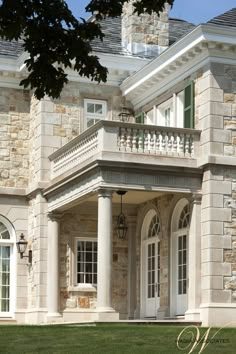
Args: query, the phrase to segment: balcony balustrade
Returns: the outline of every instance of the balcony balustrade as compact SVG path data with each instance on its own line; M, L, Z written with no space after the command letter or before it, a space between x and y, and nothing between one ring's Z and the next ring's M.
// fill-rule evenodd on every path
M201 133L199 130L159 126L138 124L104 120L97 123L48 157L51 162L51 177L52 179L61 175L85 161L94 156L100 152L113 152L122 153L122 158L124 158L124 154L134 154L140 155L145 159L146 155L156 156L158 164L158 158L162 156L177 157L188 159L192 159L196 158L196 152L198 148ZM142 162L140 157L140 163Z

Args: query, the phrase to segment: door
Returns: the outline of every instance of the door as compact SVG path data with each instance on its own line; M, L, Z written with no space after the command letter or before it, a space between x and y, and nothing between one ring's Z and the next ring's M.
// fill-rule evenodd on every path
M188 302L187 291L188 274L187 269L187 235L186 233L181 235L177 235L177 246L176 265L177 275L176 279L177 279L176 289L177 293L176 310L176 315L183 315L187 309Z
M184 315L188 308L188 278L189 274L188 267L188 240L190 220L190 206L189 202L185 199L181 199L177 204L173 212L172 227L171 255L171 316L177 316Z
M153 237L152 239L145 240L144 245L145 262L144 266L145 270L144 279L144 303L145 307L144 312L144 316L147 317L156 318L160 300L160 242L156 237L154 241Z

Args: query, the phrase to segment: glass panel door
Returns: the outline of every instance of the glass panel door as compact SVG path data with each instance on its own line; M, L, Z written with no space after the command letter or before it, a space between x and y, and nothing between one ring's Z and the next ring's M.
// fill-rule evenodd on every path
M0 246L0 312L9 312L10 308L10 246Z

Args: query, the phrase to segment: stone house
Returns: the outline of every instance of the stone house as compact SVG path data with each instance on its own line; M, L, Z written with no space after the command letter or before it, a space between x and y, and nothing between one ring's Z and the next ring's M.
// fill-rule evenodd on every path
M182 318L188 321L197 321L206 326L227 324L236 318L236 50L236 7L203 25L195 26L184 21L168 18L168 7L158 15L133 16L131 5L125 5L122 18L104 20L102 24L106 36L103 44L95 40L92 47L109 71L108 83L99 85L68 71L69 81L58 100L47 98L37 101L32 92L19 87L19 82L26 74L23 63L26 57L19 43L1 41L0 48L0 296L0 322L35 324L39 323L152 318L157 319ZM117 219L122 207L128 229L125 239L117 236ZM16 245L20 238L27 241L27 248L22 257L18 254Z

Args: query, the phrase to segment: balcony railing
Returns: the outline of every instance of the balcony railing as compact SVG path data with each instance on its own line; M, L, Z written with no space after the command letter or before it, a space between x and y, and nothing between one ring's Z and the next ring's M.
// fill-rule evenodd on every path
M200 131L192 129L188 129L128 123L113 121L101 121L96 124L65 145L50 156L51 164L51 179L61 175L74 167L79 165L86 160L92 157L99 152L107 151L108 152L123 152L133 154L159 156L179 157L186 158L195 158L195 152L200 139Z

